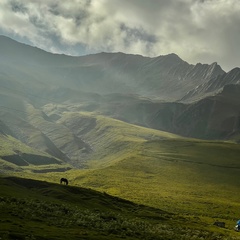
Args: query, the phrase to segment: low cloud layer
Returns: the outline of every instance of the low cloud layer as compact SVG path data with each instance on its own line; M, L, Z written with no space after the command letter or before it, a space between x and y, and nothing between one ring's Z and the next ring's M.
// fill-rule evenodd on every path
M53 0L30 1L10 0L0 0L0 33L52 52L79 55L104 51L109 52L121 52L144 55L152 57L172 53L176 53L183 59L190 63L211 63L216 61L227 71L236 66L240 67L240 50L239 46L240 38L240 0L130 0L73 0L69 1Z

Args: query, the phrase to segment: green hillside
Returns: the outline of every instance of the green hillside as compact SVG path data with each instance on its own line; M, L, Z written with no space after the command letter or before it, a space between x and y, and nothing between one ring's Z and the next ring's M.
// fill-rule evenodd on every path
M240 171L240 163L239 158L240 150L240 146L234 143L214 142L210 142L186 139L169 139L165 140L160 140L143 142L138 152L134 152L129 156L113 165L103 169L85 172L78 172L79 176L75 178L75 183L85 186L91 186L108 192L114 194L129 198L157 207L164 206L171 208L173 204L167 205L173 201L176 209L181 210L185 205L188 209L191 204L191 199L197 199L201 202L209 200L230 203L228 200L233 200L232 204L237 204L239 197L237 193L238 185L237 179ZM171 201L167 201L170 197ZM188 203L184 202L188 199ZM234 211L232 216L234 218Z
M34 174L29 173L24 175L32 178L46 180L50 182L58 182L62 176L67 177L71 185L94 189L115 196L130 200L138 204L142 204L173 213L182 228L193 226L199 230L222 233L222 237L208 237L202 236L202 239L230 239L238 234L233 229L236 220L240 218L239 212L240 206L239 200L240 196L238 180L240 172L240 147L237 143L214 141L205 141L193 139L182 138L164 133L126 124L116 120L109 120L107 125L112 127L105 129L104 121L100 117L96 118L99 134L94 135L96 140L94 149L102 149L98 158L89 162L89 167L94 163L95 169L75 170L59 173ZM212 225L216 221L222 221L226 223L226 228L222 229ZM114 135L121 130L127 135L121 140L120 134ZM156 140L147 140L150 135ZM181 239L194 239L189 236ZM91 137L91 131L85 136ZM124 143L124 148L119 146ZM84 117L90 117L87 113ZM127 127L124 132L123 126ZM179 239L177 237L168 239ZM198 235L197 239L201 239Z
M32 148L28 146L20 141L8 135L0 135L0 165L2 173L11 174L15 172L32 172L65 171L70 169L70 165L61 161L61 160L55 158L48 154Z
M205 224L201 223L197 223L188 218L183 218L177 215L166 212L159 209L148 207L130 202L119 198L113 197L105 193L100 193L93 190L38 181L27 179L10 177L4 178L0 178L0 200L1 222L0 235L1 239L89 239L129 239L133 240L142 239L162 239L226 239L224 235L228 234L229 230L214 229L208 230ZM228 237L227 239L235 239L235 238Z
M149 140L158 139L179 138L179 136L172 134L126 123L122 121L103 116L97 113L81 112L68 112L63 114L62 118L57 121L64 125L78 137L82 139L87 143L88 143L91 149L90 153L87 159L87 166L90 168L94 168L105 167L125 158L137 154L140 150L142 143Z
M140 204L143 204L179 214L186 217L187 216L197 221L204 222L211 230L213 221L220 220L226 222L230 235L234 234L232 230L236 220L240 218L239 211L240 206L239 199L240 198L238 181L240 170L240 163L239 158L240 150L240 146L234 143L220 142L211 142L187 139L166 139L160 140L142 142L138 152L134 150L123 159L108 167L99 169L84 171L70 171L66 174L71 180L71 184L87 187L106 192L110 194L128 199Z
M91 153L85 164L89 168L82 170L78 169L57 173L57 169L45 174L34 174L25 171L20 174L31 178L57 182L61 176L65 176L70 180L71 184L95 189L139 203L173 212L179 213L185 216L199 217L210 224L217 219L221 219L229 224L230 229L238 217L239 202L238 185L238 179L240 168L240 145L230 142L206 141L184 138L171 134L125 123L121 121L91 113L66 112L57 122L64 126L89 144L91 148ZM46 168L50 168L49 164Z
M2 125L1 129L2 133L1 138L4 144L0 153L4 160L8 159L4 156L15 155L15 159L19 154L25 153L24 148L28 147L29 151L34 151L38 154L42 155L43 153L50 158L52 158L51 165L55 160L52 159L59 159L75 168L97 168L107 166L125 158L138 152L142 142L152 139L178 138L178 136L164 132L154 130L130 124L94 113L84 112L75 112L71 110L71 104L69 108L62 106L66 111L60 113L57 121L52 121L50 117L54 110L45 110L46 114L35 108L32 104L24 103L25 111L21 111L15 116L7 111L3 111ZM10 162L18 166L28 166L20 159ZM14 150L15 143L21 144L21 139L23 142L19 149ZM6 149L9 149L9 153L5 154Z
M240 219L240 194L239 187L240 165L240 150L239 111L239 98L240 88L236 85L239 81L239 69L226 73L216 64L209 65L203 64L191 65L183 61L175 54L153 58L117 53L102 53L79 57L75 57L53 54L21 44L0 35L0 225L0 239L120 239L177 239L196 239L221 240L240 239L240 235L233 230L236 220ZM63 177L67 177L70 186L60 186L58 180ZM226 228L220 228L213 225L216 220L226 222ZM220 141L206 141L180 136L188 136L205 139L217 139ZM180 98L187 100L188 104L181 102ZM201 101L191 102L195 97Z

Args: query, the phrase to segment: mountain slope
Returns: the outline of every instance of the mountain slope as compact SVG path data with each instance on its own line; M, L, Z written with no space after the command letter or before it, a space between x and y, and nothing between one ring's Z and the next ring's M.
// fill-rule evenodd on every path
M240 165L239 157L240 149L238 144L218 142L213 142L184 139L167 139L163 140L149 141L142 143L140 150L122 160L106 168L100 169L90 170L86 172L78 171L70 172L66 174L74 184L86 187L89 187L131 200L138 203L156 207L166 210L204 218L206 222L208 218L213 222L216 218L233 225L232 220L236 217L239 206L238 182L235 180L239 177Z
M145 239L156 236L161 231L149 231L147 228L154 230L155 222L149 218L152 217L159 220L163 224L167 224L172 214L160 210L138 205L128 201L91 190L82 188L69 187L21 178L12 178L0 178L1 194L0 202L1 216L1 222L0 237L11 239L25 239L29 237L36 239L86 239L122 239L123 236L126 239L137 239L141 236L144 237L146 230L150 236ZM142 230L138 227L143 223ZM169 234L174 236L174 232ZM163 239L158 237L155 239ZM163 233L166 237L168 235Z
M225 85L222 91L214 96L205 98L197 102L186 104L175 102L167 102L153 101L149 99L140 98L135 96L123 95L111 95L105 96L104 102L98 107L98 111L102 112L105 115L131 123L151 128L169 132L183 136L204 139L215 139L239 141L239 133L240 129L239 118L239 106L240 102L239 93L240 85Z
M21 111L14 115L8 114L9 109L2 111L2 120L4 125L8 126L7 129L11 129L11 136L34 148L43 151L70 164L74 167L81 168L89 167L92 160L97 161L95 166L110 163L119 159L128 154L134 149L138 148L140 142L150 139L173 138L177 138L179 136L163 132L129 124L121 121L99 115L99 113L91 113L75 111L71 107L62 105L63 110L57 112L54 106L45 106L44 112L36 109L31 105L25 103L25 112ZM57 120L53 120L50 118L54 115Z
M160 101L168 99L175 100L185 96L188 91L197 85L208 86L198 97L202 98L207 90L214 94L230 82L238 83L238 68L226 74L216 62L210 65L204 64L191 65L184 61L174 54L152 58L120 53L102 53L79 57L73 57L48 53L39 49L18 43L0 35L0 99L1 103L0 108L1 135L8 134L31 147L47 153L78 168L88 167L89 160L105 159L106 163L109 161L100 146L97 142L106 141L110 160L116 154L124 154L125 145L130 144L134 149L134 142L149 138L158 134L151 130L139 139L138 132L140 128L129 125L125 127L113 124L110 118L118 119L129 123L191 137L207 139L231 139L239 141L239 130L238 93L231 98L223 97L219 95L188 104ZM113 136L108 139L104 135L108 135L111 131ZM103 115L111 118L97 117ZM128 129L126 134L123 128ZM222 114L225 110L228 114ZM115 132L115 128L121 128ZM133 134L131 129L135 129ZM121 138L126 140L121 142ZM114 150L119 148L119 152ZM128 132L132 133L129 137ZM88 112L93 114L84 114Z
M184 112L182 112L175 121L175 124L178 129L177 133L181 135L189 136L198 138L213 139L233 139L233 135L237 137L234 139L239 141L240 121L239 122L240 116L239 108L240 106L240 85L226 85L221 93L213 97L209 97L202 100L196 103L188 105Z
M141 205L122 199L88 189L83 188L50 183L28 179L11 177L5 178L0 177L0 196L1 222L0 237L11 239L24 239L28 238L41 239L111 239L123 239L131 240L144 239L148 240L153 239L159 240L168 239L189 239L189 235L193 239L212 239L217 237L220 240L226 237L230 240L237 236L233 233L229 235L230 231L226 229L224 232L217 228L213 229L200 221L196 221L158 209Z
M48 154L32 148L26 145L12 137L5 135L0 135L0 145L1 143L0 152L0 159L1 173L8 173L28 171L38 172L61 171L65 171L70 169L70 165L65 163L59 159L55 158Z
M190 91L181 99L182 101L197 100L201 99L206 96L213 95L222 91L225 86L231 84L238 84L239 86L240 80L240 68L235 68L233 69L227 73L226 73L213 77L208 81L204 83L199 85L194 89Z
M185 62L174 54L152 58L143 57L138 55L129 55L121 53L102 53L79 57L74 57L52 54L42 51L42 50L18 43L5 37L0 36L0 49L1 53L0 60L0 68L1 72L11 74L11 76L25 82L30 82L34 79L39 84L45 84L56 85L73 89L77 88L88 92L105 93L111 93L115 92L122 93L134 93L153 97L164 100L176 100L181 98L197 84L199 85L204 83L212 78L224 73L220 66L215 63L211 65L203 64L191 65Z
M141 143L149 139L156 139L175 138L179 138L176 135L163 132L129 124L121 121L106 117L94 114L84 113L66 113L58 122L62 124L71 129L77 137L81 138L88 143L92 151L88 158L89 163L94 162L94 164L90 164L93 167L101 166L111 164L126 157L135 153L139 148Z

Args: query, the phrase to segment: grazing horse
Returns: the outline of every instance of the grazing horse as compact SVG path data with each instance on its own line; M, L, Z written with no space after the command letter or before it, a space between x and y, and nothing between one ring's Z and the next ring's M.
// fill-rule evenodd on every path
M221 222L218 221L214 222L214 226L215 225L219 227L225 228L225 222Z
M68 185L68 180L65 178L61 178L60 183L60 184L65 183L65 185Z

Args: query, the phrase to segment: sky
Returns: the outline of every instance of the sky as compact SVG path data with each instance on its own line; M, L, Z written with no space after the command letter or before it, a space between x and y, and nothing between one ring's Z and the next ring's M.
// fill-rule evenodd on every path
M66 1L60 0L0 0L0 34L40 48L50 52L79 56L93 53L106 52L122 52L130 54L139 54L144 56L153 57L174 53L187 62L193 64L200 62L210 64L216 61L226 72L235 67L240 67L240 0L70 0Z

